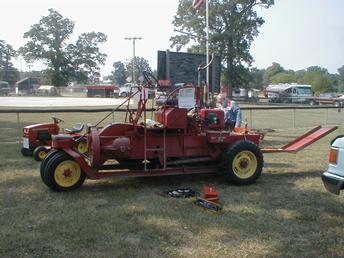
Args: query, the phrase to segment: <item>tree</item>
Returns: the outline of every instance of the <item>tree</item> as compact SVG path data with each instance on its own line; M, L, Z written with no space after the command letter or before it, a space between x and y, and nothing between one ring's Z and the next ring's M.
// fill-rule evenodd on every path
M113 65L114 70L111 73L111 80L115 82L116 84L121 85L125 84L126 83L127 73L125 67L125 65L120 61L116 61L118 62L114 62Z
M211 52L220 56L224 65L224 80L229 88L243 86L247 81L247 76L241 73L248 73L248 68L254 60L249 51L252 41L259 33L258 28L265 22L262 18L258 16L254 8L258 6L268 8L274 4L274 0L209 0L209 40ZM188 49L193 52L205 53L205 7L198 10L191 9L192 0L180 0L179 3L177 13L174 18L173 23L175 29L181 30L196 35L196 37L191 37L187 35L179 35L171 37L172 44L171 47L177 46L177 47L189 45L193 39L197 44Z
M17 53L16 52L11 45L7 44L4 40L0 40L0 80L2 80L7 81L10 85L14 85L14 83L18 80L19 76L19 73L17 69L13 67L13 64L11 60L12 58L16 57Z
M325 74L328 74L328 70L325 68L323 68L319 66L311 66L307 68L307 72L317 72Z
M269 85L271 81L270 78L279 73L285 72L284 68L278 63L274 62L273 62L271 66L270 66L266 69L263 77L264 81L264 85Z
M68 52L71 58L72 65L75 69L76 78L79 83L88 81L95 82L99 80L100 75L100 71L99 64L104 65L106 58L106 54L101 53L97 44L106 42L107 36L102 33L90 32L92 33L84 33L80 35L75 45L68 45Z
M149 64L148 60L142 57L135 57L135 81L136 81L138 77L142 74L143 71L147 71L151 72L151 68ZM130 75L132 75L133 63L133 58L126 66L127 73L128 77Z
M281 72L276 74L270 78L270 82L274 84L283 83L290 83L295 82L295 77L293 73Z
M265 70L263 69L251 68L250 71L251 79L249 83L249 87L252 88L259 89L263 89L264 82L263 81L263 76L265 72Z
M340 92L344 92L344 65L337 69L339 75L337 76L339 77L338 80L338 91Z
M311 72L307 72L304 77L302 81L303 83L312 85L312 89L315 95L318 95L323 92L331 91L331 81L328 75L321 72L313 71Z
M48 67L46 72L51 79L51 83L56 86L61 86L66 85L72 80L77 80L78 82L95 81L99 76L99 65L104 64L106 55L99 52L98 44L106 41L106 35L102 33L84 33L80 36L75 44L67 44L67 41L72 34L74 29L74 22L64 17L53 9L49 9L49 15L41 18L39 23L32 25L30 30L23 34L28 41L20 50L26 61L31 62L37 60L43 60Z

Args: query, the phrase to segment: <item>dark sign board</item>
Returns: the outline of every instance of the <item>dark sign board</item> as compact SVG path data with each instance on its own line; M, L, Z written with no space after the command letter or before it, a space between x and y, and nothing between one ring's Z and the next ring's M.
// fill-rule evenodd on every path
M198 67L206 65L206 55L198 54L164 51L158 51L158 63L157 70L158 80L170 80L172 84L181 83L191 83L197 86L198 82ZM212 88L213 83L215 87L215 91L219 92L220 86L221 62L219 57L215 56L212 64L209 69L209 73L210 91ZM201 73L201 83L205 83L206 79L206 72L204 69Z

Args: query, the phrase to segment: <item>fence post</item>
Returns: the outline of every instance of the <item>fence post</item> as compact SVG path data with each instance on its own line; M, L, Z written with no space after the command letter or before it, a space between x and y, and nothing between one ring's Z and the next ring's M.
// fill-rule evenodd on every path
M250 108L250 128L252 128L252 119L253 121L252 114L252 108Z
M18 135L18 142L21 143L21 130L20 121L19 112L15 113L17 114L17 121Z
M328 108L326 108L325 119L325 126L327 126L328 120Z

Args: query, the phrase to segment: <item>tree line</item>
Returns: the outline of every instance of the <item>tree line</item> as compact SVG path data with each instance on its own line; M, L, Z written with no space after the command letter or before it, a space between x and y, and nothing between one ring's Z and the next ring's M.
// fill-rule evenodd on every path
M296 71L284 69L280 64L274 63L265 69L251 67L254 60L250 52L251 43L259 35L259 29L264 23L264 19L255 12L258 7L267 9L274 5L274 0L209 0L209 41L210 51L221 58L222 66L221 83L229 88L261 88L272 83L288 83L293 82L311 84L315 93L327 91L344 92L344 66L340 67L337 74L330 74L325 67L313 66L303 70ZM74 81L81 83L94 83L100 81L100 66L104 65L107 55L99 50L101 45L106 42L107 37L104 33L98 32L81 33L75 42L70 42L70 38L73 33L75 23L52 9L48 9L49 14L43 17L26 32L22 35L27 41L25 45L16 50L4 40L0 40L0 80L8 81L12 86L19 78L19 71L14 66L12 60L21 55L28 64L38 60L44 61L46 68L42 71L36 71L29 73L39 76L43 83L58 86L65 86ZM172 23L177 31L187 32L170 37L171 47L176 47L178 51L185 47L187 52L205 54L205 8L192 9L192 0L180 0L177 11ZM111 74L106 77L115 83L121 85L128 81L132 80L133 60L128 63L124 63L120 61L114 61ZM144 70L152 70L147 60L141 57L136 57L134 70L137 77Z
M260 69L254 68L250 69L250 73L251 79L248 85L249 88L256 88L260 89L270 84L288 83L292 83L307 84L312 85L312 89L315 95L325 92L344 92L344 65L337 69L338 73L334 74L329 73L327 69L319 66L312 66L305 69L295 71L290 69L286 70L280 64L276 63L272 63L272 65L265 69Z

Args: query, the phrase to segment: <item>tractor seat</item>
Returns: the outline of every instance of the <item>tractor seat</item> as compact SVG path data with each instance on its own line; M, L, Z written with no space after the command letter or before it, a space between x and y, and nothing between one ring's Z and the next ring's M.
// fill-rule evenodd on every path
M77 123L79 124L74 125L73 128L66 128L65 131L70 134L79 133L84 129L84 124L83 124Z

